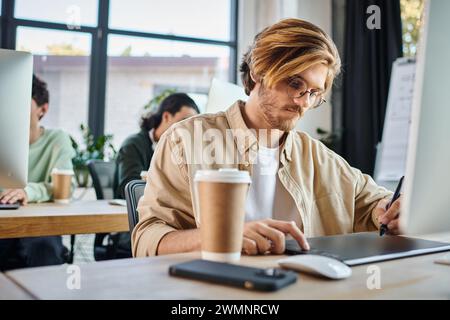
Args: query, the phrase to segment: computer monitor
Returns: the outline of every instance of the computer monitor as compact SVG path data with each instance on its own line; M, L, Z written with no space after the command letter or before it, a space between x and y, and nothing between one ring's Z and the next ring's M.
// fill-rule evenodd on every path
M206 113L216 113L225 110L238 100L247 101L248 97L245 93L244 88L232 83L213 78L210 89L208 95L208 99L205 110Z
M32 80L33 64L32 55L29 53L0 49L0 189L13 188L24 188L27 182L28 170L29 137Z
M450 231L450 66L450 42L447 37L450 30L450 20L447 15L450 10L450 0L432 0L426 2L425 7L424 24L418 49L416 76L414 89L408 154L404 190L405 195L400 222L401 229L407 234L430 234Z

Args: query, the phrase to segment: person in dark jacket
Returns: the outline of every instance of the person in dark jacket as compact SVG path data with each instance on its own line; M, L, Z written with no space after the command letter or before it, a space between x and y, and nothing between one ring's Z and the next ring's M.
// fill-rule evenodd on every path
M116 171L114 183L114 194L115 198L124 199L124 188L129 181L137 179L141 179L140 172L148 170L155 147L160 137L172 124L190 117L199 113L198 107L192 99L185 93L176 93L170 95L163 100L156 112L150 113L143 116L141 120L141 131L128 137L123 143L118 153L116 160Z
M113 186L115 198L124 199L124 189L127 183L133 180L141 179L140 172L148 170L155 147L162 134L173 124L190 117L199 113L198 105L185 93L174 93L165 98L161 103L156 112L151 112L143 116L140 123L141 131L130 136L123 142L116 158L116 168ZM123 252L128 252L131 258L131 246L130 233L126 232L118 235L117 239L118 243L117 248ZM126 257L127 255L121 254L120 257Z

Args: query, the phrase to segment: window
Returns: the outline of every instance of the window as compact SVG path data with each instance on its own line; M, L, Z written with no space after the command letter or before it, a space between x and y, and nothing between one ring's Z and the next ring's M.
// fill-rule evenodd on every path
M49 111L41 122L45 127L54 128L62 128L81 142L81 134L79 128L80 123L87 123L88 115L89 77L91 46L91 35L79 32L59 31L38 28L18 27L17 32L16 49L24 51L28 51L34 54L34 73L47 83L50 96Z
M110 5L110 20L109 27L112 29L128 30L164 34L222 40L226 41L230 40L230 16L231 12L229 0L163 0L130 0L126 1L120 0L111 0Z
M212 77L232 81L236 81L237 21L237 0L101 0L0 0L6 9L2 14L2 47L29 51L34 54L35 73L48 83L50 94L50 113L42 120L45 126L63 128L76 138L80 136L79 123L87 123L95 135L110 134L115 135L114 144L117 148L125 137L139 129L138 124L144 105L163 90L171 88L188 93L198 104L201 109L206 103L206 97Z
M403 35L403 52L405 57L415 57L416 53L420 30L422 23L422 17L424 9L424 0L401 0L402 31Z
M97 26L98 6L97 1L89 0L19 0L15 0L15 17L20 19L35 20L59 23L78 26Z
M115 143L118 147L127 136L137 131L139 120L145 104L153 97L167 88L189 93L202 110L206 102L206 97L213 77L228 81L230 51L229 47L176 41L149 39L124 36L110 35L108 42L108 70L106 102L106 132L114 132Z

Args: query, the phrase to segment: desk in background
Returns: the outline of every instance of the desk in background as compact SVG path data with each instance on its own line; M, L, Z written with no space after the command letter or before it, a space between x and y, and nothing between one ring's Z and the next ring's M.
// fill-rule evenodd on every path
M129 231L128 217L126 207L110 205L107 200L90 200L88 201L81 200L74 201L69 204L44 203L38 204L31 204L21 207L16 210L4 210L0 211L0 238L11 238L79 234L102 233L118 232Z
M9 277L39 299L353 299L450 299L450 267L434 263L435 259L443 255L442 253L407 258L377 263L375 265L379 267L381 279L381 289L367 289L368 265L352 267L353 275L348 279L336 281L300 274L296 283L273 293L256 292L197 281L177 278L169 276L168 269L170 265L201 257L199 253L188 253L155 257L98 262L80 265L81 288L70 290L65 286L68 278L67 265L19 270L8 272ZM239 264L258 267L276 267L276 261L283 256L243 256ZM450 233L427 239L450 242Z

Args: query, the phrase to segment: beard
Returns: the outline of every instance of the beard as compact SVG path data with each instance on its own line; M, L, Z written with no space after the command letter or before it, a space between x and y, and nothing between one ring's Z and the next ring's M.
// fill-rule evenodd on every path
M304 113L303 108L295 104L283 106L277 106L276 102L276 98L272 96L272 94L262 86L261 86L258 92L259 97L260 101L260 107L263 116L265 120L270 127L270 129L277 129L284 132L288 132L295 128L297 121L302 117ZM290 116L283 115L288 110L292 110L296 112L289 112Z

